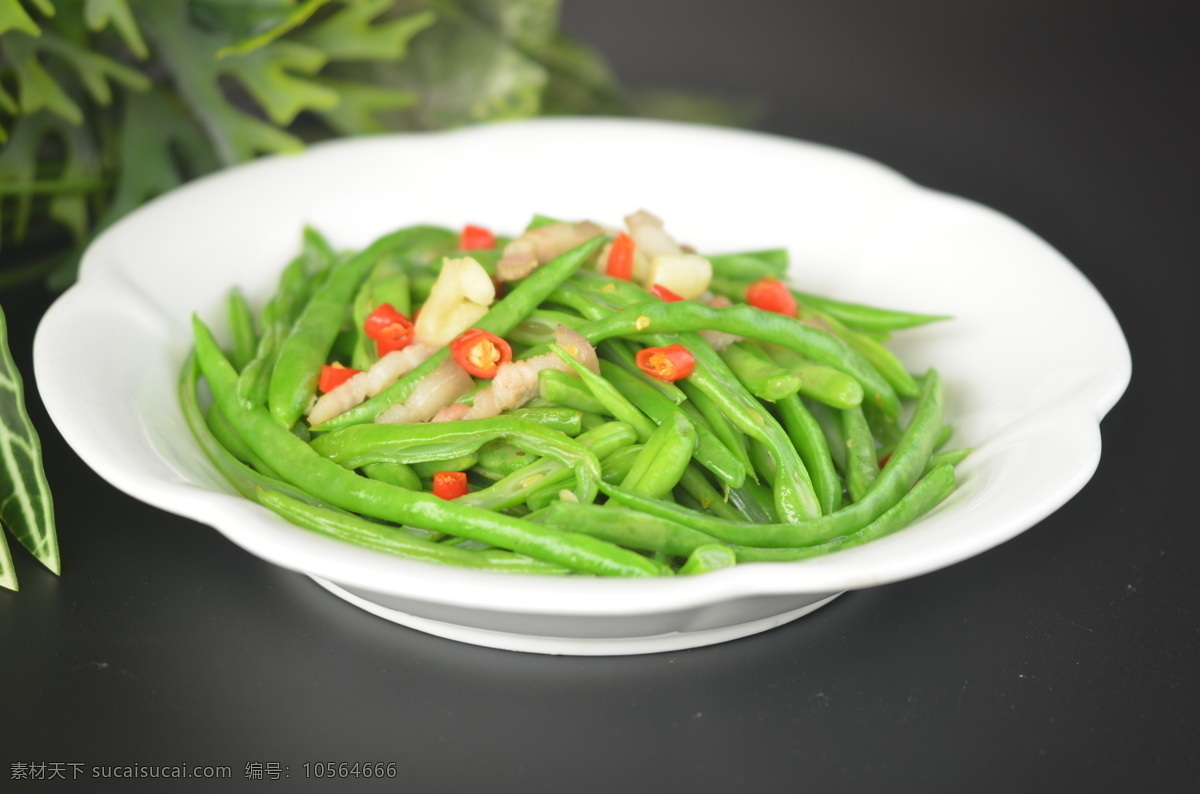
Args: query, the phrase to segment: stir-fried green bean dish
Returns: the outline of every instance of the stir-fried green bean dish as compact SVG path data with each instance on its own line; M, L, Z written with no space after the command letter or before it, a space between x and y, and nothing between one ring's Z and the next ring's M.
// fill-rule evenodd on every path
M787 281L788 253L779 249L705 255L675 241L655 215L638 210L617 229L538 216L515 238L480 228L403 227L354 252L337 252L316 229L308 229L272 291L256 308L236 286L227 294L219 336L194 317L195 348L182 373L179 391L186 418L208 456L238 491L301 527L382 553L474 569L527 574L654 576L701 573L745 562L800 560L852 547L900 530L932 509L956 488L954 468L968 450L944 448L952 433L943 416L944 384L935 370L913 375L885 345L891 334L947 318L850 303L801 292Z

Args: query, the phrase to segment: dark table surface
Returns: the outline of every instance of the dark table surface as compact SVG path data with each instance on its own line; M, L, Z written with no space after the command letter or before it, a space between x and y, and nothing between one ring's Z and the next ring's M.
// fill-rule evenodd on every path
M1134 374L1129 391L1102 423L1104 453L1095 476L1075 499L1021 536L985 554L918 578L847 595L808 617L757 636L698 650L625 658L563 658L520 654L463 645L395 626L330 597L305 578L258 560L207 528L138 503L99 480L66 446L30 393L56 494L65 575L55 579L17 551L21 593L0 592L0 780L21 763L82 767L78 790L127 790L91 777L93 766L207 764L231 767L232 779L189 790L263 790L284 784L246 778L247 768L288 770L290 783L328 790L365 788L368 781L304 780L306 762L396 762L395 790L420 791L794 791L1180 791L1200 788L1200 658L1195 495L1196 296L1200 58L1195 53L1195 4L1000 1L733 0L567 0L563 24L574 35L602 49L628 87L688 89L761 102L764 130L853 150L889 164L920 183L990 205L1031 228L1074 262L1110 303L1131 344ZM31 288L4 296L15 352L30 381L29 340L50 296ZM39 783L11 781L5 790L37 790Z

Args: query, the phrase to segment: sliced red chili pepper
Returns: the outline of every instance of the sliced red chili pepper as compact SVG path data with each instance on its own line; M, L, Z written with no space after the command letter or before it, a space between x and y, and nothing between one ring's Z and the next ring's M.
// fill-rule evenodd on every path
M626 233L622 232L617 235L612 244L606 265L606 275L625 280L631 280L633 271L635 244L632 238Z
M455 360L472 376L480 378L491 378L495 376L501 364L512 361L512 350L507 342L494 334L478 329L470 329L459 336L451 343L450 350Z
M771 278L762 278L747 287L746 296L747 303L757 308L793 317L797 317L797 307L795 299L788 287L781 281Z
M490 249L495 247L496 243L494 234L486 228L469 224L464 226L460 234L459 246L460 250Z
M640 369L650 375L665 381L675 381L688 377L693 373L695 366L695 359L688 349L679 344L673 344L665 347L650 347L640 350L636 356L636 362Z
M361 371L356 369L346 367L336 362L333 365L323 365L318 381L318 390L323 393L331 391Z
M414 324L390 304L385 303L376 308L364 321L364 332L368 337L376 342L376 348L379 356L407 347L413 340Z
M432 483L432 494L445 500L451 500L467 494L469 489L466 472L442 471L434 472Z
M651 288L651 293L655 296L666 302L677 302L685 299L661 284L654 284Z

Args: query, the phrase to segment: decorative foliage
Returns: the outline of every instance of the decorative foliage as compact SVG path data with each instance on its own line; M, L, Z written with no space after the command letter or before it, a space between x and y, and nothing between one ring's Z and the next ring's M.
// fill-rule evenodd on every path
M30 248L54 254L36 268L0 274L0 285L46 271L60 287L72 281L78 253L96 233L148 199L195 176L263 154L292 152L322 137L444 127L551 112L628 112L610 76L594 53L560 38L555 0L0 0L0 211L0 246Z

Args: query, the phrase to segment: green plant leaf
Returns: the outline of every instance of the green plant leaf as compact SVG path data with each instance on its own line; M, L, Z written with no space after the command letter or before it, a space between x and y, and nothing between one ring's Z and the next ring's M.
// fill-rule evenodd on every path
M61 564L55 529L53 505L43 467L40 441L26 410L21 377L14 364L9 348L6 320L0 307L0 465L0 519L17 540L48 568L56 574L60 573Z
M278 41L248 53L231 56L221 61L220 72L237 78L251 93L273 122L281 126L289 125L300 111L307 110L326 110L336 106L339 100L337 93L326 87L297 75L311 75L317 73L326 63L326 56L316 48L290 41Z
M142 8L142 25L152 40L157 42L160 56L182 101L186 104L210 142L220 163L228 165L247 160L259 153L300 151L304 146L300 139L275 125L254 117L232 105L219 86L219 72L230 60L217 61L213 54L230 40L227 35L202 31L191 24L186 0L156 0Z
M219 59L234 54L244 54L260 48L268 44L307 21L319 8L327 4L330 0L307 0L300 7L293 10L286 17L269 29L259 35L243 39L233 44L221 48L214 55Z
M405 56L410 40L418 33L434 24L437 17L433 12L425 11L377 23L377 19L395 4L394 0L358 0L343 7L338 13L300 33L297 38L324 52L330 60L400 60Z
M107 56L90 50L66 39L47 33L37 42L37 49L56 56L74 69L81 83L90 96L100 105L109 105L113 99L109 79L137 91L148 90L152 82L146 75Z
M134 15L127 4L127 0L86 0L84 11L84 20L89 30L99 32L111 25L116 31L134 56L143 61L149 57L149 50L142 36Z
M81 124L84 117L79 106L41 64L33 45L34 39L23 39L19 35L4 39L5 53L9 56L17 77L17 91L21 112L28 115L44 108L75 124Z
M33 194L32 188L37 178L37 160L44 133L48 123L47 113L21 116L15 122L9 142L0 153L0 184L11 187L15 194L13 201L15 208L13 219L9 224L12 235L18 241L25 238L32 210ZM5 204L0 202L0 230L4 229Z
M12 590L18 590L18 583L15 568L7 542L2 531L0 533L0 587Z
M10 31L18 31L35 37L40 35L41 29L24 8L19 0L0 0L0 36Z
M354 135L377 134L387 131L388 127L380 118L380 114L387 111L412 107L418 98L413 92L387 88L371 84L337 80L326 78L319 78L322 84L337 92L341 100L335 107L321 112L321 117L337 132L343 135Z
M541 111L541 94L547 84L548 73L537 61L527 56L486 18L470 13L458 2L436 2L437 23L410 42L408 57L397 63L375 63L368 67L355 69L351 64L340 66L337 75L360 81L378 82L415 93L422 99L413 109L388 120L395 126L425 129L437 129L478 122L528 117Z

